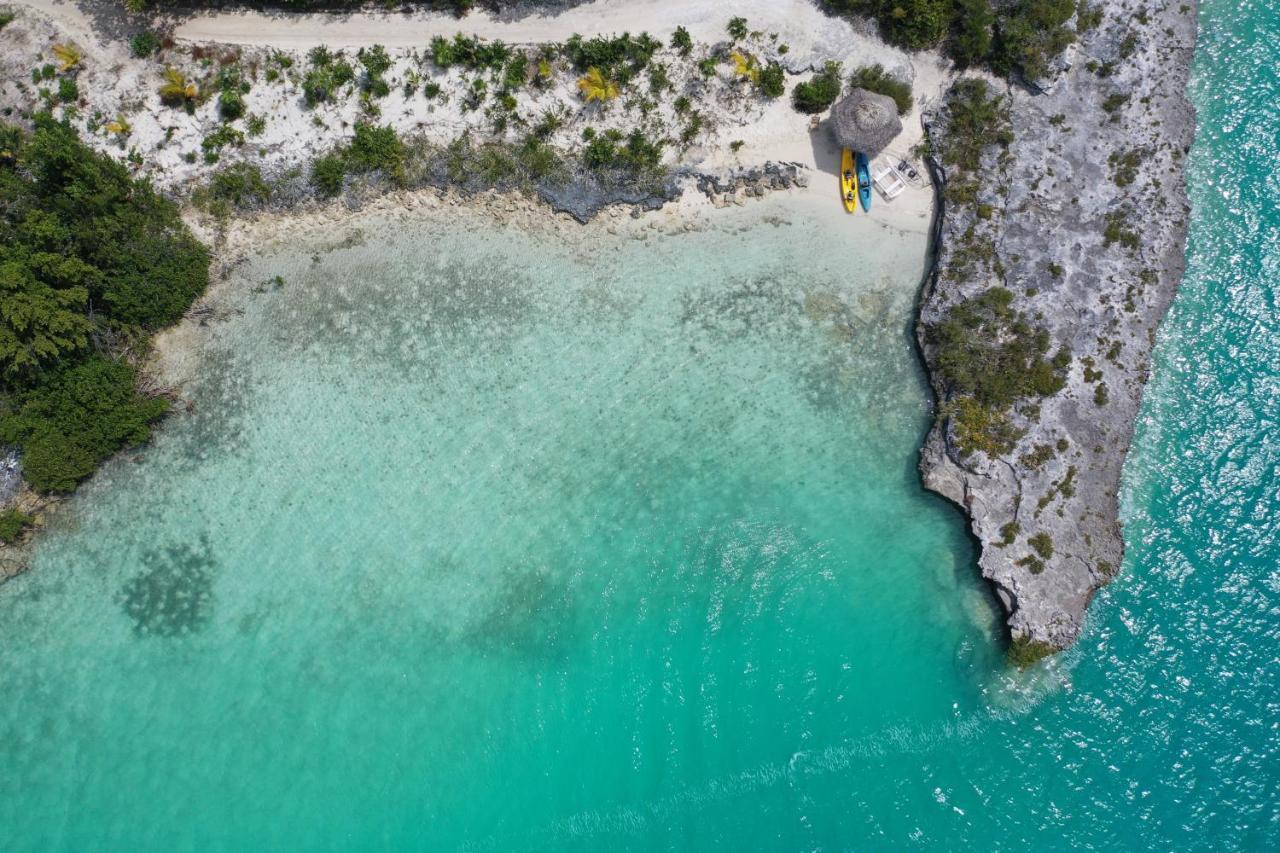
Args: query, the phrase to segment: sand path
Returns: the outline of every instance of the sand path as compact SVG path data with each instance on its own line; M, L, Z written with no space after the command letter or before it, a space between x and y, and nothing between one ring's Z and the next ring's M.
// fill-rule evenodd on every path
M728 3L718 0L598 0L550 14L532 14L510 20L479 10L461 19L441 13L363 13L351 15L268 15L252 12L222 12L195 16L181 23L174 34L181 39L306 49L316 45L355 46L376 43L398 47L421 46L437 35L451 35L461 30L487 38L523 44L562 41L576 33L586 36L615 33L648 31L656 36L669 36L678 24L686 27L697 40L724 39L727 20L737 13L745 16L753 29L796 35L798 41L811 41L814 33L833 29L849 38L855 35L851 26L824 16L810 0Z

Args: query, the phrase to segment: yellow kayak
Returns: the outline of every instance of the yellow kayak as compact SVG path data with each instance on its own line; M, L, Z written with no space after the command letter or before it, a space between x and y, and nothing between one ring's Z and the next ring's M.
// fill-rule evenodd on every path
M859 191L854 152L849 149L844 149L842 154L841 167L841 193L844 206L847 213L856 213L858 206Z

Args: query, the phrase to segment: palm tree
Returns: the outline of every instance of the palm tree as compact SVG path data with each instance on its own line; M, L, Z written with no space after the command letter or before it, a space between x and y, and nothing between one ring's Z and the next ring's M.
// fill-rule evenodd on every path
M761 69L755 57L751 54L735 50L731 55L737 74L748 79L755 85L759 85L761 74Z
M546 85L550 83L554 75L554 69L552 63L545 57L538 61L537 68L536 80L539 85Z
M130 135L132 131L132 126L128 119L123 113L119 113L114 121L110 122L106 125L106 130L111 133L122 137L126 137Z
M611 79L597 67L590 67L585 75L579 79L578 85L587 102L597 101L610 101L620 96L621 90L617 82Z
M60 72L66 72L78 66L82 60L83 55L79 48L72 43L55 44L52 48L52 52L60 62Z
M199 96L199 89L197 84L189 80L183 72L175 68L167 68L164 73L165 82L160 89L161 100L167 103L182 103L194 100Z

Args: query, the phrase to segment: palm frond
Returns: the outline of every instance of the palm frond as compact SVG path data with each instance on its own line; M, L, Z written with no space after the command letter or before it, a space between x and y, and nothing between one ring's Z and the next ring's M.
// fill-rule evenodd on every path
M587 102L598 101L610 101L620 96L621 90L617 82L611 79L597 67L590 67L585 75L578 82L578 86Z
M760 80L761 69L757 60L753 55L740 51L732 51L731 58L735 65L735 70L737 74L748 79L754 84L758 84Z
M127 117L123 113L119 113L114 121L110 122L106 125L106 130L110 133L124 137L130 135L132 131L132 126Z
M83 59L83 55L80 49L72 43L55 44L52 48L52 52L59 61L61 72L66 72L78 66Z

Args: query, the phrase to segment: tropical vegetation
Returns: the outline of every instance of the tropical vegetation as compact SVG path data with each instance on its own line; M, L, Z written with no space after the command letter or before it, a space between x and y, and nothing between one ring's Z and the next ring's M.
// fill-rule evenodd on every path
M843 83L841 76L841 66L839 62L830 61L825 64L824 68L808 81L797 84L792 93L793 107L800 112L810 114L821 113L830 107L841 94Z
M0 196L7 200L0 213L0 443L21 447L24 476L37 491L69 491L118 448L146 440L150 425L168 409L167 398L138 392L135 359L146 351L150 333L179 319L208 282L208 253L180 221L176 207L144 182L133 179L124 166L85 147L69 125L39 113L30 132L0 124Z
M968 66L985 65L1000 74L1018 74L1031 81L1045 76L1053 59L1077 37L1077 28L1087 28L1092 8L1085 0L1017 0L995 3L990 0L826 0L834 11L871 17L877 21L886 39L896 45L913 50L941 47L960 64ZM1070 24L1078 9L1082 13L1075 29Z

